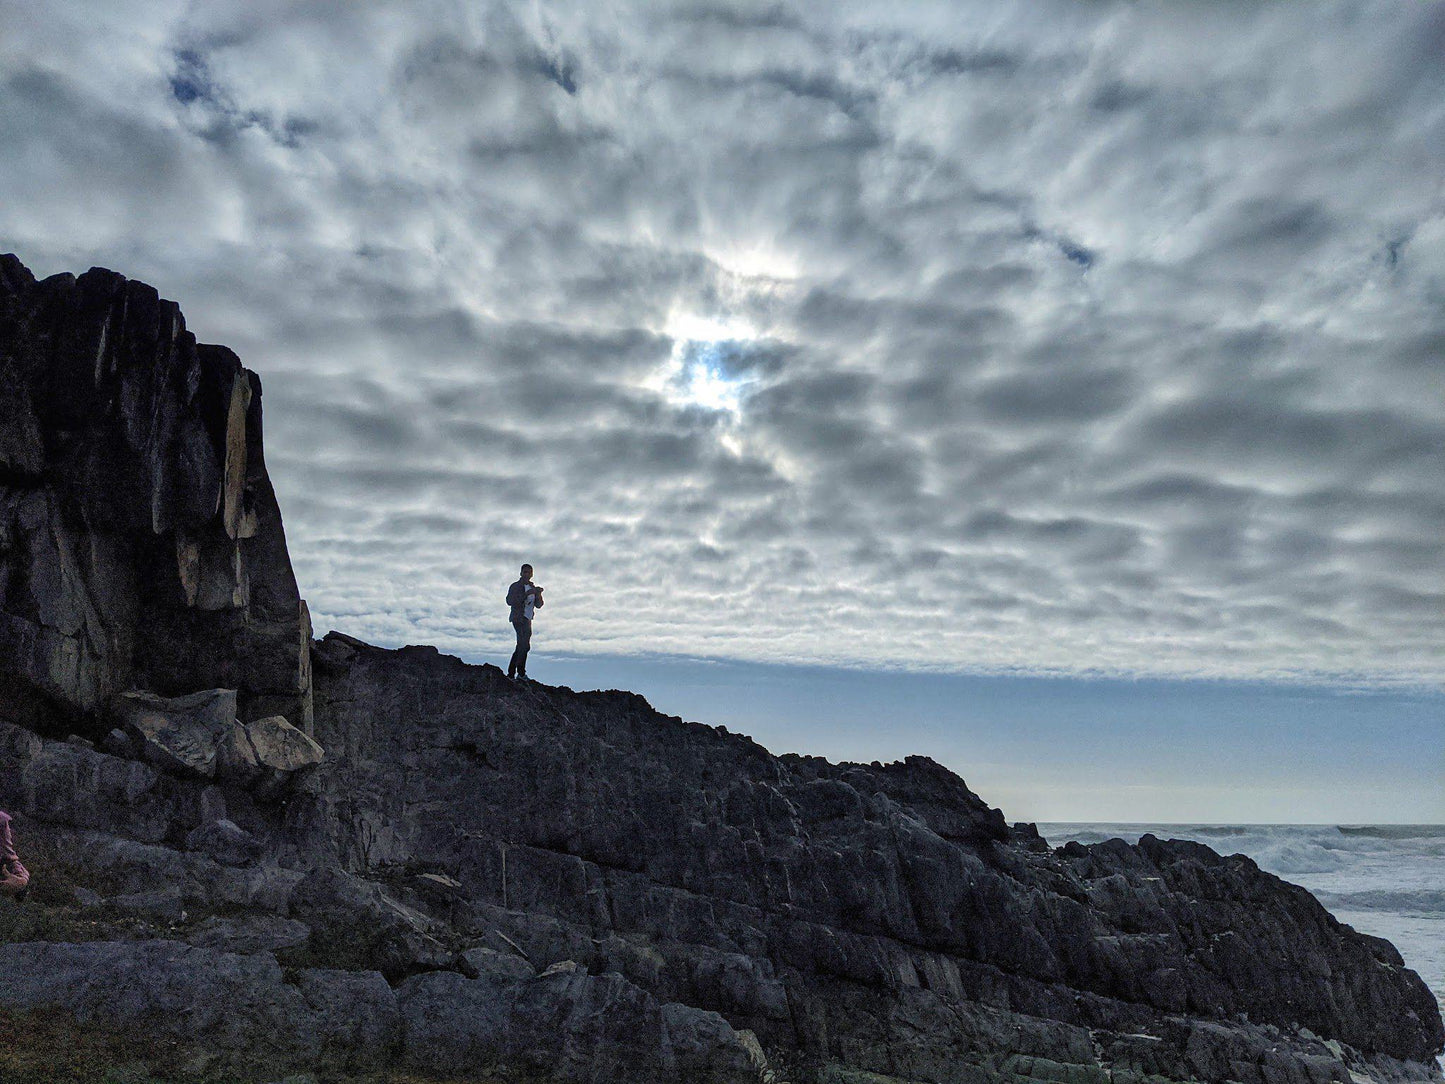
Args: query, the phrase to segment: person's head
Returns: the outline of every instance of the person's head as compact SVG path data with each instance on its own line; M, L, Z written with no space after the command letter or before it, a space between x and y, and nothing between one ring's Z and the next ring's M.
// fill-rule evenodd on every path
M529 582L532 578L534 570L530 564L522 564L520 571L520 577L522 581Z

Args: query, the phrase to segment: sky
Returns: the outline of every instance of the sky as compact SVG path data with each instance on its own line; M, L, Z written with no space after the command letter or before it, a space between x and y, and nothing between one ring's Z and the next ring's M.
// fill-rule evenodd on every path
M560 678L637 687L666 710L749 730L771 747L844 757L931 751L1012 816L1043 819L1445 820L1445 3L886 3L78 2L0 1L0 241L40 275L107 265L178 300L197 337L233 347L265 384L266 449L298 578L317 624L382 644L431 643L469 658L503 660L511 645L500 596L524 559L550 591L535 643ZM1014 732L1029 719L1048 740L1025 743Z

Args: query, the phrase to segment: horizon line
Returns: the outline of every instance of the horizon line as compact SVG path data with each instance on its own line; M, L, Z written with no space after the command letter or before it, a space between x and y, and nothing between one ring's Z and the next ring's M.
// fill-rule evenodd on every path
M731 656L645 650L630 653L532 648L532 659L594 661L611 659L648 663L759 667L777 671L790 670L844 674L934 678L1007 679L1063 682L1136 684L1179 684L1286 687L1362 695L1415 695L1445 699L1445 676L1437 680L1308 671L1256 676L1158 671L1031 669L1020 667L953 666L942 664L910 666L888 662L777 661ZM469 665L489 665L505 668L474 652L423 642L374 641L334 628L328 630L385 650L400 650L407 647L432 647ZM499 640L494 654L501 659L509 653L511 646ZM327 634L313 635L319 641Z

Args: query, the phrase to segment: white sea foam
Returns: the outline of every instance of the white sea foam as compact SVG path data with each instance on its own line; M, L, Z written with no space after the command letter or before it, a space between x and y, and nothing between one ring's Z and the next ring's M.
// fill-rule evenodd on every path
M1395 890L1383 889L1346 892L1331 892L1320 890L1314 893L1324 905L1332 910L1337 908L1368 911L1383 911L1428 918L1445 915L1445 889Z
M1038 824L1039 831L1056 847L1072 839L1088 844L1116 837L1135 843L1142 834L1199 841L1224 854L1245 854L1270 872L1309 889L1338 919L1361 931L1388 939L1445 1005L1445 825L1206 825L1064 824Z

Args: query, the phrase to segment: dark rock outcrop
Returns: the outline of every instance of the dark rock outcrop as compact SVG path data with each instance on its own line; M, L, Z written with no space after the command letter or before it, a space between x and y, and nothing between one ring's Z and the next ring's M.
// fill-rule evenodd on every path
M292 574L280 516L262 454L261 383L227 348L196 343L174 302L161 300L153 288L99 268L37 282L13 255L0 255L0 694L11 717L54 732L96 715L114 694L137 688L171 696L211 688L239 689L244 719L282 715L302 729L310 728L309 619Z
M1028 829L1013 831L954 775L924 757L890 765L835 765L816 758L774 757L745 737L656 714L636 695L512 686L495 668L469 666L429 649L380 650L323 640L316 675L317 737L337 755L308 782L315 822L326 828L330 859L358 870L440 870L461 887L440 909L469 936L499 929L536 959L577 958L594 970L616 970L665 998L716 1010L775 1046L849 1058L876 1072L897 1072L885 1025L907 1003L980 1006L1117 1034L1160 1031L1174 1017L1299 1028L1365 1051L1425 1062L1443 1046L1439 1008L1390 945L1340 925L1308 892L1199 844L1156 840L1048 850ZM938 1035L940 1060L955 1038Z
M196 346L170 304L106 271L36 283L9 257L0 266L0 720L0 797L30 853L39 922L0 947L0 1009L64 1011L88 1027L123 1026L203 1048L207 1067L230 1073L405 1071L461 1077L519 1073L584 1082L763 1081L1134 1084L1180 1081L1311 1084L1440 1078L1431 1060L1445 1045L1438 1005L1389 944L1341 925L1305 891L1198 844L1153 839L1051 849L1028 824L1011 827L951 772L926 758L869 766L771 754L746 737L656 713L638 695L513 685L493 666L469 666L427 647L382 650L335 632L311 645L260 453L259 384L221 349Z

